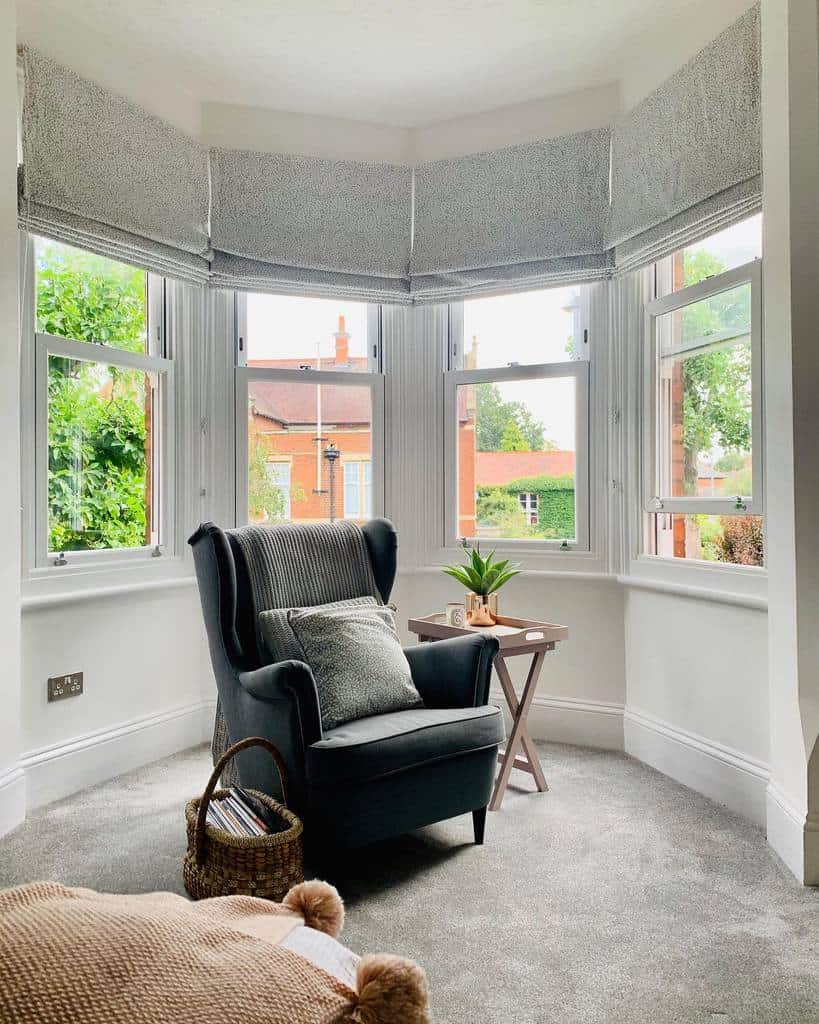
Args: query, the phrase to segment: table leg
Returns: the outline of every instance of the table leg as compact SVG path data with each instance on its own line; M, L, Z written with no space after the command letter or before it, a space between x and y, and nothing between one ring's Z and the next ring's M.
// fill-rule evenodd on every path
M500 808L512 768L517 767L530 772L535 779L538 791L547 791L548 787L534 745L528 732L527 721L529 711L546 652L541 650L534 654L520 700L517 697L504 660L500 654L493 661L514 721L505 752L499 755L501 767L489 806L494 811ZM524 758L517 758L517 750L523 746Z

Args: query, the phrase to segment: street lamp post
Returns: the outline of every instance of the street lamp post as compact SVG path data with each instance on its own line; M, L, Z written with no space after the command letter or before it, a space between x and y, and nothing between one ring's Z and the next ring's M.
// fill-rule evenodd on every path
M323 453L324 457L328 462L329 492L329 518L331 522L335 520L335 478L336 464L341 455L340 451L334 443L330 441Z

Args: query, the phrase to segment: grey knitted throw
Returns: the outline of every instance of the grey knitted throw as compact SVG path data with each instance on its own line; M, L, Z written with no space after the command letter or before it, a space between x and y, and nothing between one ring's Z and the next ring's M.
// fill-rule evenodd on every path
M370 596L380 604L381 599L373 573L365 536L355 523L342 520L336 522L278 524L274 526L250 525L229 531L241 548L247 565L254 609L254 622L262 651L267 650L260 632L259 613L277 609L302 608ZM214 763L231 743L219 702L217 702L212 749ZM238 784L238 771L231 761L222 776L223 785Z

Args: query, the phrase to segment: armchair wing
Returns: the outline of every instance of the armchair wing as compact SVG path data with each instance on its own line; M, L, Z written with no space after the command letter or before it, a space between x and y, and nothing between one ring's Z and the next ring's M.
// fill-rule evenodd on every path
M477 707L487 705L493 660L498 649L497 638L486 635L474 634L406 647L405 653L410 665L414 683L427 707L435 708L458 707Z

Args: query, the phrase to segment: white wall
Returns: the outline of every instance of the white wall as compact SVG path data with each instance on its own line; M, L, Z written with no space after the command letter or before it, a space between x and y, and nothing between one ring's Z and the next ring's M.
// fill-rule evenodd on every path
M800 879L819 885L819 628L819 532L815 516L819 500L819 406L815 397L819 370L817 327L819 320L819 193L815 187L819 166L819 29L814 0L764 0L763 5L763 129L765 338L766 342L767 510L766 543L769 553L769 633L771 656L771 783L768 807L768 835L773 846Z
M622 589L615 580L572 578L525 573L509 583L498 596L503 614L539 619L569 627L569 638L546 658L529 718L533 737L614 749L623 749L622 713L625 696ZM463 592L455 582L444 576L438 568L402 573L393 598L399 609L399 622L404 629L407 619L442 611L447 602L463 599ZM510 671L517 686L523 683L530 658L518 657L509 660ZM415 642L415 637L405 633L408 642ZM496 697L503 704L499 686Z
M768 751L768 699L767 618L765 611L628 587L625 602L626 703L625 722L625 751L763 825L765 821Z
M209 738L215 693L196 586L189 581L166 588L137 591L130 594L84 598L65 603L27 609L23 614L21 739L30 807L57 799L81 788ZM46 682L49 676L78 671L84 672L84 693L78 697L48 704ZM193 791L205 780L192 780Z
M19 577L20 558L19 535L19 338L17 305L16 116L17 91L16 72L16 33L14 5L4 0L0 4L0 188L0 464L3 470L3 485L0 491L0 647L3 656L0 689L0 835L21 821L24 810L24 780L17 763L20 749L19 730L20 652Z

